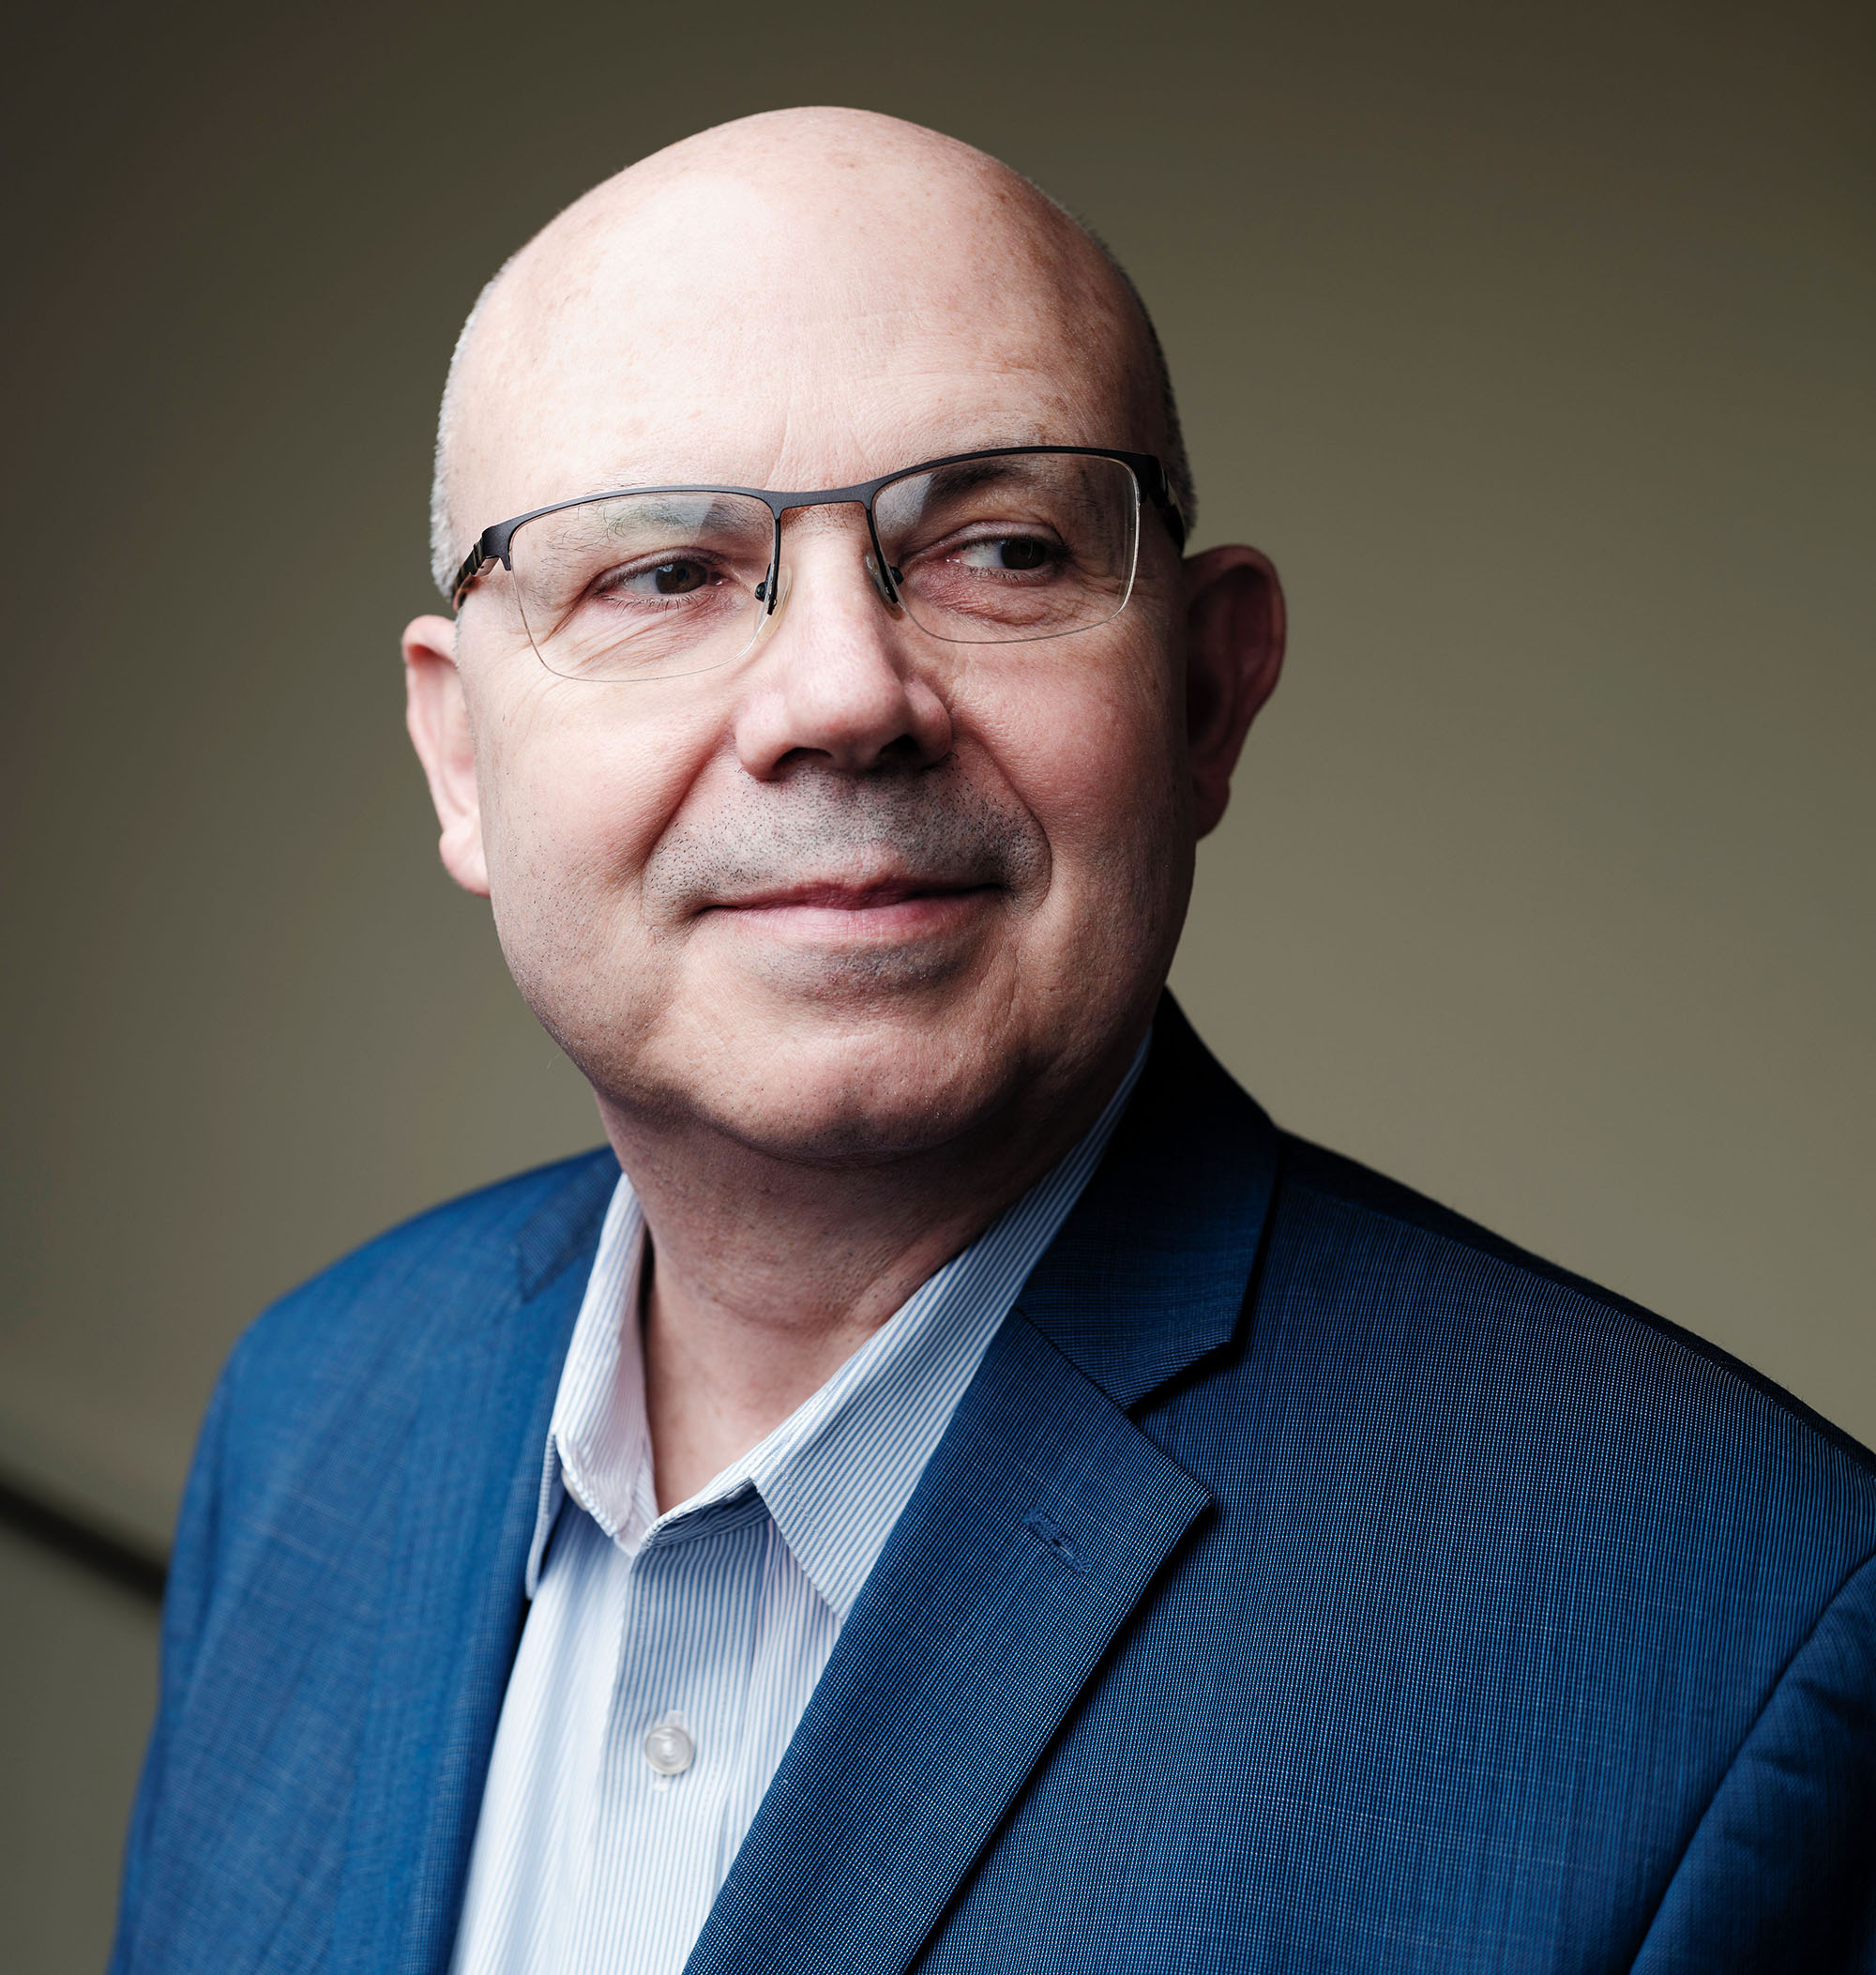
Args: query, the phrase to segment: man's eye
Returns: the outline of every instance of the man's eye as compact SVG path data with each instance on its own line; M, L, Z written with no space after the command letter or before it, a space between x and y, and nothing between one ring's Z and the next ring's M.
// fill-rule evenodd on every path
M970 542L956 552L953 558L968 567L1012 572L1032 571L1047 568L1056 557L1051 544L1035 537L1012 536L984 539Z
M673 597L689 594L704 586L710 580L711 570L700 561L677 559L614 576L600 586L606 594L638 597Z

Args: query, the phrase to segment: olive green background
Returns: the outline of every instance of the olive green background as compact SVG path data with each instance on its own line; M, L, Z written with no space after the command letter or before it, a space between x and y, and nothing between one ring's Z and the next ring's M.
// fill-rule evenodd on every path
M448 888L401 726L397 630L427 606L425 501L432 410L456 327L485 276L592 180L701 125L792 101L853 101L939 125L1026 170L1111 240L1154 307L1178 382L1201 488L1200 542L1248 538L1277 557L1292 595L1293 661L1211 844L1174 980L1203 1033L1283 1123L1369 1161L1738 1353L1864 1439L1876 1439L1872 1179L1872 486L1871 16L1854 5L846 6L344 5L41 9L9 28L4 360L4 1222L0 1226L0 1471L154 1543L166 1535L199 1412L228 1344L265 1301L397 1217L597 1136L585 1094L507 982L483 907ZM94 1967L151 1675L147 1612L14 1538L2 1542L0 1908L11 1968Z

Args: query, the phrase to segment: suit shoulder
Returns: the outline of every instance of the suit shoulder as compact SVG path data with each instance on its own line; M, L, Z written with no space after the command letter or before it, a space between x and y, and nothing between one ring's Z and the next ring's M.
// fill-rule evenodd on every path
M620 1172L610 1148L601 1147L523 1172L435 1206L378 1235L266 1307L242 1337L230 1369L272 1378L294 1374L300 1360L356 1350L363 1333L405 1322L414 1304L474 1303L519 1285L525 1294L565 1262L595 1227Z
M1653 1341L1652 1358L1670 1385L1696 1375L1704 1381L1715 1375L1743 1402L1749 1391L1806 1437L1817 1436L1868 1481L1876 1481L1876 1452L1750 1365L1676 1323L1519 1246L1430 1198L1362 1164L1292 1134L1280 1134L1281 1192L1300 1207L1322 1203L1372 1223L1375 1240L1460 1251L1490 1267L1498 1298L1589 1314L1616 1333L1630 1328Z

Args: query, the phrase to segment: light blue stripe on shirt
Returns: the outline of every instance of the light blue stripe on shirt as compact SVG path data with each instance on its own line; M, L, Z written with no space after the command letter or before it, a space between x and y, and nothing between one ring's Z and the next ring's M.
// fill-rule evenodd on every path
M796 1412L693 1497L659 1516L656 1507L636 1312L645 1232L637 1197L623 1177L611 1204L555 1401L528 1578L532 1605L509 1680L482 1802L453 1965L456 1975L676 1975L689 1954L856 1597L998 1327L1100 1160L1145 1061L1144 1042L1100 1117L1076 1147L987 1232L938 1271ZM661 1723L681 1728L692 1754L680 1774L661 1774L645 1756L646 1732Z

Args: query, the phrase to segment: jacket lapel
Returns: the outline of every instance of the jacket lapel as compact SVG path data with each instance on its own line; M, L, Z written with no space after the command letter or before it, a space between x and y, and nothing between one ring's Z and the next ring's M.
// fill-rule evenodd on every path
M899 1970L909 1963L1154 1572L1208 1500L1205 1491L1156 1449L1023 1318L1006 1322L861 1594L688 1966L690 1975L727 1975L730 1970Z
M1099 1168L1018 1299L1021 1312L1120 1406L1130 1406L1235 1335L1275 1185L1278 1134L1269 1118L1206 1050L1170 994L1162 996L1147 1067Z
M617 1167L607 1153L586 1162L523 1226L514 1241L512 1297L491 1317L461 1329L434 1357L402 1472L398 1556L387 1579L398 1587L379 1648L354 1797L344 1877L334 1922L328 1967L433 1972L446 1966L496 1724L525 1610L524 1568L536 1520L546 1437L561 1371Z
M1121 1628L1210 1496L1130 1421L1124 1408L1231 1339L1242 1310L1272 1186L1275 1135L1265 1118L1211 1060L1168 996L1162 1007L1150 1065L1105 1162L997 1336L859 1598L688 1965L687 1975L772 1969L896 1975L912 1962Z

